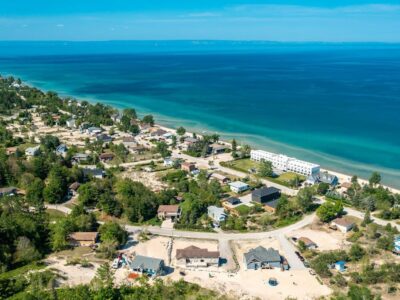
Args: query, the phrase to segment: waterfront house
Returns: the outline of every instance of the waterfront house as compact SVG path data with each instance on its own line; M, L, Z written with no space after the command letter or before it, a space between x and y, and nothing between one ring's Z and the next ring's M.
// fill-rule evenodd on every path
M70 244L70 245L75 247L82 246L90 247L97 243L98 236L98 232L74 232L70 234L69 233L68 240Z
M121 121L121 115L118 113L114 113L116 114L111 115L111 118L114 123L120 123Z
M208 217L212 219L215 226L219 226L221 222L225 221L227 217L227 215L223 207L211 206L209 206L207 210L208 210Z
M2 187L4 188L0 188L0 197L7 196L12 196L16 194L17 194L17 188L15 187Z
M194 163L188 162L184 162L181 164L181 168L182 170L187 172L190 173L196 169L196 167Z
M331 223L331 226L335 227L341 231L341 232L346 233L351 230L354 226L354 222L351 221L343 217L339 218L334 219Z
M158 128L154 130L151 130L150 135L152 137L160 138L164 136L163 135L167 134L168 132L162 129Z
M114 154L112 153L103 153L99 155L99 159L103 162L108 162L114 159Z
M313 185L316 184L323 182L321 183L326 183L332 186L336 186L338 183L338 179L336 175L330 174L327 172L320 172L318 173L309 175L306 181L306 183Z
M38 155L38 154L40 150L40 146L36 146L34 147L30 147L26 148L25 153L26 156L34 156Z
M244 262L247 269L252 269L254 270L266 268L281 268L282 259L278 251L272 248L267 249L259 245L256 249L250 249L250 251L244 254Z
M302 175L307 176L314 174L318 174L320 171L320 166L316 164L300 160L280 154L277 154L261 150L251 150L250 156L252 160L259 162L263 160L271 162L273 167L280 170L294 172Z
M73 118L69 118L71 119L66 120L66 125L68 128L75 129L76 127L76 120Z
M170 219L173 221L180 218L181 214L181 210L179 205L161 205L158 207L157 214L158 218L161 220Z
M310 239L306 237L302 237L298 238L298 242L300 242L300 241L304 243L305 247L308 249L315 249L317 248L317 244L315 243Z
M221 174L217 173L213 173L210 175L210 179L214 179L218 181L221 185L227 184L230 180L229 178Z
M87 162L89 158L89 155L85 153L77 153L72 157L71 162L72 160L72 164L79 164L83 162Z
M252 192L252 201L257 203L264 204L267 202L280 198L281 191L278 189L274 187L265 187L267 186L259 188L253 191Z
M219 259L220 255L219 251L208 251L208 249L200 248L192 245L183 249L176 249L176 256L177 264L181 266L188 267L200 267L219 266Z
M65 144L59 144L61 145L57 146L56 151L55 149L56 154L64 157L66 156L68 148L67 147Z
M249 189L249 185L240 181L230 182L229 184L231 191L235 192L236 193L240 193L245 191Z
M151 276L155 276L164 275L165 273L165 264L163 260L161 259L144 256L140 255L136 255L130 265L132 271L139 273L144 274Z
M215 143L214 143L210 145L210 150L211 154L215 155L223 153L225 153L228 148L226 145Z

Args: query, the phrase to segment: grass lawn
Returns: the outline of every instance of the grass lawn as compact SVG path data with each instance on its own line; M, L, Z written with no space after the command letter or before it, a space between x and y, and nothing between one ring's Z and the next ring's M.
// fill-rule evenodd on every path
M242 204L242 205L236 207L235 209L241 216L248 215L250 212L250 207L249 207L246 205Z
M248 158L246 159L241 159L233 161L227 162L227 166L244 172L248 173L248 170L252 168L258 169L260 165L259 163Z
M57 256L60 257L77 257L81 258L83 255L87 255L88 254L93 253L93 251L91 248L87 247L75 247L75 248L68 250L64 250L56 253Z
M4 273L0 274L0 280L5 279L13 278L14 277L26 275L27 272L37 270L43 269L47 266L44 263L40 262L33 262L33 263L23 266L19 268L14 269Z
M50 222L55 221L57 221L66 216L66 214L60 211L53 209L47 209L46 211L49 216Z

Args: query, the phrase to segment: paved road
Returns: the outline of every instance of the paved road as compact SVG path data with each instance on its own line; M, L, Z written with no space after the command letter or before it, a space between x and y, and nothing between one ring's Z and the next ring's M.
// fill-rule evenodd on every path
M280 234L277 239L279 241L286 258L292 270L303 270L306 268L302 262L298 257L295 252L296 250L295 246L287 239L287 237L282 234Z
M204 167L208 167L208 159L194 157L184 154L180 154L176 152L173 152L173 157L178 158L184 159L189 161L194 162L198 165ZM266 185L275 187L279 189L285 194L292 196L298 195L297 194L298 190L295 190L290 188L270 181L265 179L261 179L261 182ZM221 166L218 162L215 166L217 171L218 170L223 172L240 178L244 178L249 176L249 174Z

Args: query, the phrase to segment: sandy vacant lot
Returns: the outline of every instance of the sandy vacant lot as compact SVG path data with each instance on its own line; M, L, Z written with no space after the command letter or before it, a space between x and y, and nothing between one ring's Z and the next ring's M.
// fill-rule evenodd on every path
M346 241L346 235L340 232L336 231L329 231L329 232L321 230L316 230L308 228L304 228L292 232L289 236L298 238L301 237L306 237L310 239L318 245L318 250L323 251L342 249L343 247L347 247L350 243Z

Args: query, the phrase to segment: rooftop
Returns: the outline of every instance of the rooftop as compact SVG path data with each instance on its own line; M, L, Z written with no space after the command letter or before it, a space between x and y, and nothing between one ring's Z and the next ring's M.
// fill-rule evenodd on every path
M163 260L161 259L150 257L145 256L137 255L133 260L131 264L131 268L134 269L141 269L158 270L161 266L163 262Z
M261 246L258 246L258 247L254 249L250 249L249 252L245 253L244 255L247 262L249 262L253 260L255 260L263 262L279 262L281 261L281 257L278 251L272 248L267 249Z
M267 186L260 188L253 191L252 194L255 196L262 197L267 196L281 192L280 191L280 190L274 187L265 187Z
M178 213L179 211L179 205L160 205L158 208L157 212L160 213Z
M95 241L98 235L98 233L96 232L74 232L69 235L70 240L71 239L73 239L77 241Z
M237 181L233 182L229 183L229 184L231 187L242 188L248 187L248 184L245 183L240 181Z
M176 252L176 257L177 259L188 258L219 258L220 254L219 251L208 251L208 249L200 248L192 245L183 249L177 249Z
M355 223L345 218L337 218L332 221L333 223L341 226L346 226L344 227L350 226L354 224Z

